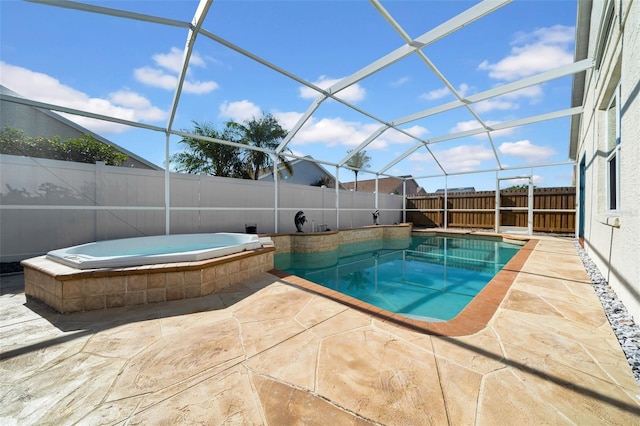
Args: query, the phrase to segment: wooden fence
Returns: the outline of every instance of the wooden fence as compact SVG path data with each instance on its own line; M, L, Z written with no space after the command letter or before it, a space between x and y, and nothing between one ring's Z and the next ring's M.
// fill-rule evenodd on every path
M558 187L556 188L535 188L533 200L533 232L562 233L574 234L575 230L575 219L576 187ZM447 227L454 228L464 228L495 229L495 191L476 192L452 193L447 194ZM414 226L437 227L445 227L445 198L443 193L407 196L407 221L412 222ZM528 190L500 190L500 226L527 227L528 213L526 209L528 201ZM515 210L519 208L526 208L523 210Z

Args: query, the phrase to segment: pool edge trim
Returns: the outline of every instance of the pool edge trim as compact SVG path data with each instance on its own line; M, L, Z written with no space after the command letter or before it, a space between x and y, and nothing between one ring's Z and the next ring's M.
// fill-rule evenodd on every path
M526 241L524 245L455 318L448 321L436 322L430 322L406 317L375 306L339 292L325 287L302 278L274 268L269 273L276 276L286 283L325 297L357 310L376 317L384 322L432 335L455 337L473 334L485 328L501 304L519 273L538 243L539 239L524 236L520 241ZM490 236L505 238L505 236L494 234ZM483 234L473 234L483 236Z

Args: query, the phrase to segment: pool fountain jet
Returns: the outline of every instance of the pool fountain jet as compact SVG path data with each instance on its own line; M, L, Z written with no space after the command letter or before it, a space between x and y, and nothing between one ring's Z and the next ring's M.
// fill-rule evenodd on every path
M302 227L306 221L307 221L303 211L298 211L295 216L294 221L295 225L297 229L297 232L303 232Z
M375 225L379 225L378 220L378 219L380 215L380 211L379 210L375 210L377 211L372 212L373 220L373 222Z

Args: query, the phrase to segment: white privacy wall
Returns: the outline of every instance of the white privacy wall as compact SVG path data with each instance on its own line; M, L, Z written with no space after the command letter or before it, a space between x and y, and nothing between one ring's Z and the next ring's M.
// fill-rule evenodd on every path
M95 241L149 235L165 234L164 171L159 171L86 164L4 155L0 155L0 262L16 261L43 254L50 250ZM275 191L273 182L256 181L172 173L170 181L171 195L170 233L244 232L246 225L256 225L259 233L274 233L276 228ZM277 221L279 233L296 232L294 217L298 211L303 211L308 221L302 229L306 232L325 224L329 229L337 229L336 198L335 189L290 184L279 182ZM373 224L372 213L376 207L375 194L347 191L339 191L340 229ZM400 223L402 219L403 197L396 195L379 195L380 224Z

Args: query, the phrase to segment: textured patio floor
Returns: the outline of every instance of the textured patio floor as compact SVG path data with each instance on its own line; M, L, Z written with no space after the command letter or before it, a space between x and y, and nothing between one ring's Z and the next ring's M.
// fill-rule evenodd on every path
M25 303L21 275L1 277L0 322L0 424L127 424L300 424L337 425L392 424L403 425L592 424L623 425L640 424L640 391L570 239L542 238L487 327L475 334L462 337L431 336L404 329L291 285L268 273L221 293L203 298L60 316L39 303Z

